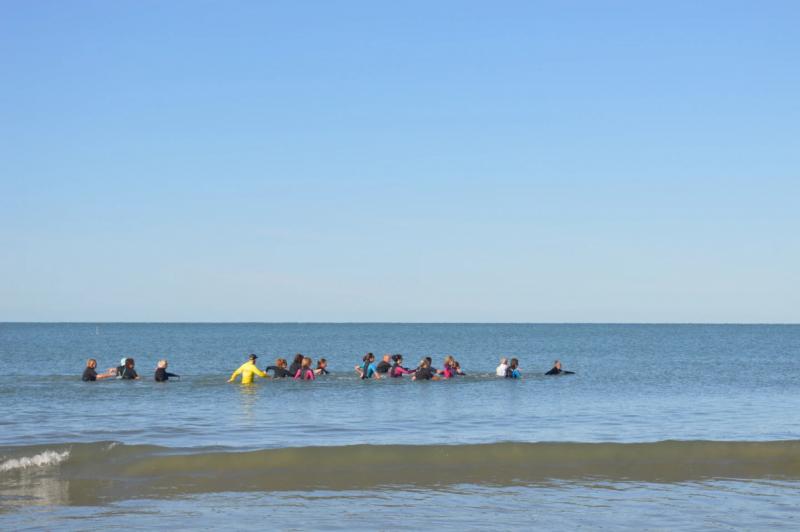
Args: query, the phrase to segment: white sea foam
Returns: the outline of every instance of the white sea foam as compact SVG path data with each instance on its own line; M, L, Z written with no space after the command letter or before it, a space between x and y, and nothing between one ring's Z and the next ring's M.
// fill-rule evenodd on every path
M23 469L45 467L57 465L65 461L70 456L70 451L66 450L62 452L48 450L33 456L10 459L0 463L0 473L7 472L19 469Z

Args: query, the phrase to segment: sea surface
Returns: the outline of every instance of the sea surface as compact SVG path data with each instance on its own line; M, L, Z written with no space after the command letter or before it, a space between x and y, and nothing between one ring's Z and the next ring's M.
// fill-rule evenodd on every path
M800 529L800 325L406 324L38 324L0 323L0 529L243 529L408 530L436 528L450 530L610 529L649 530ZM403 353L407 367L430 355L438 368L447 353L456 356L467 375L446 381L413 383L409 378L361 381L353 370L365 353ZM298 353L328 360L331 374L311 382L257 379L253 385L226 383L231 372L256 352L260 368ZM100 370L116 366L125 356L134 357L141 381L80 381L87 357L97 358ZM501 357L519 357L523 379L498 379L493 372ZM167 383L153 382L153 370L161 357L169 360L169 370L182 376ZM544 376L556 358L575 375Z

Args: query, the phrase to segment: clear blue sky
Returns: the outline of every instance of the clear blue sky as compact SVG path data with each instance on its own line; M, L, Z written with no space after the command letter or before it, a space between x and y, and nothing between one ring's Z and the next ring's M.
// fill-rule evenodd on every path
M0 321L384 321L800 322L800 3L793 1L390 2L16 1L0 1Z

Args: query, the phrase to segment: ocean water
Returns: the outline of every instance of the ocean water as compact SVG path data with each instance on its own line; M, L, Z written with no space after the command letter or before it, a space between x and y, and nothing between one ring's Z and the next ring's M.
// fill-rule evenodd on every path
M118 527L333 529L575 529L730 529L799 528L800 516L800 325L224 324L3 324L0 330L0 528L103 529ZM361 381L352 370L364 353L403 353L408 367L430 354L439 368L445 354L455 355L468 375L447 381L414 383L409 378ZM254 351L261 367L298 352L328 359L331 374L312 382L257 379L254 385L229 384L225 380ZM86 358L97 358L101 369L116 366L122 356L133 356L142 381L80 381ZM516 381L494 377L494 369L501 356L520 358L523 379ZM151 375L159 358L167 358L180 379L156 384ZM555 358L575 375L544 376Z

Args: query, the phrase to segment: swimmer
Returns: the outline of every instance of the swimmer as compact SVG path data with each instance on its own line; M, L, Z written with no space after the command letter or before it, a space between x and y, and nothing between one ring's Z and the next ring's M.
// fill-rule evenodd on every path
M287 368L288 363L285 359L281 358L277 358L274 366L268 366L265 370L265 372L273 371L273 378L279 378L294 377Z
M168 381L170 377L179 378L181 377L179 375L167 372L168 362L167 360L160 360L157 365L155 372L154 378L156 382L164 382Z
M381 374L385 374L388 373L391 367L391 354L384 354L381 362L376 365L376 371Z
M138 374L135 370L135 362L133 358L126 358L124 364L121 371L118 368L117 374L117 378L125 380L139 380Z
M228 381L229 382L233 382L237 376L241 375L241 384L252 384L254 379L254 375L264 378L270 378L267 374L256 367L256 363L257 355L251 353L247 362L243 364L236 370L232 374Z
M506 371L508 367L508 359L504 357L500 359L500 364L497 366L496 371L496 375L499 377L505 377L506 375Z
M562 370L561 364L559 360L555 360L553 367L549 371L544 374L548 375L575 374L571 371Z
M116 375L116 370L112 368L108 370L102 374L98 374L96 371L97 363L95 359L91 358L87 360L86 367L82 375L82 381L93 381L105 379L117 376Z
M367 353L363 358L363 362L361 365L355 366L355 371L359 374L361 379L369 379L371 378L380 379L380 375L377 371L377 367L375 363L375 358L373 353Z
M302 362L304 357L301 353L297 353L294 358L292 364L290 365L288 370L292 377L294 376L299 368L302 366Z
M116 375L118 379L121 379L124 372L126 362L127 358L123 357L120 361L120 365L116 368Z
M412 377L412 380L440 380L440 377L436 375L435 369L431 367L430 361L430 357L427 357L421 361L419 366Z
M521 374L519 370L519 363L517 358L512 358L510 363L506 371L505 378L517 379L521 378Z
M327 360L324 358L320 358L317 364L317 368L313 371L317 375L326 375L330 373L327 369Z
M444 369L440 373L444 379L452 378L458 375L458 371L456 367L457 363L452 355L447 355L444 360Z
M392 367L389 372L390 377L396 378L401 377L406 374L413 374L414 371L404 367L402 365L403 358L401 354L396 354L391 357L394 363Z
M315 372L311 369L312 360L308 357L304 357L301 363L301 366L296 373L293 380L315 380Z
M423 359L423 361L427 362L427 364L431 371L435 374L439 374L442 372L433 366L432 361L432 357L428 356ZM418 366L417 370L421 368L422 366L422 361L421 361L419 366Z

